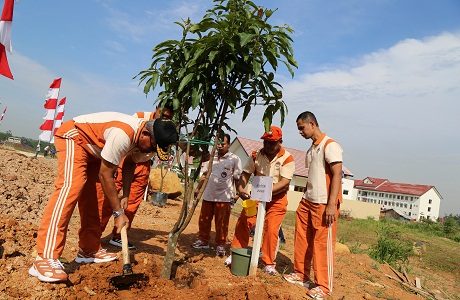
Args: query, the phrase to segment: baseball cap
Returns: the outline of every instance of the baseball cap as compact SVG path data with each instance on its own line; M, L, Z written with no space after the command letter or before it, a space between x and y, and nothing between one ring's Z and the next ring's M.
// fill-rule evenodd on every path
M155 139L157 146L156 152L159 159L164 161L169 159L169 146L177 142L179 137L176 129L176 125L171 121L166 119L157 119L152 121L148 121L145 126L146 128Z
M278 127L273 125L271 126L270 127L270 131L264 133L261 137L261 139L268 141L280 141L278 140L282 139L282 129Z

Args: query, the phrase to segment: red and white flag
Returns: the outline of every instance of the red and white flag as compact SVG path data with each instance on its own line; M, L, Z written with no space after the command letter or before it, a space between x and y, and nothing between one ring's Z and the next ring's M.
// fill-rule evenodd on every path
M6 51L12 53L11 32L12 22L13 16L14 0L5 0L0 21L0 74L13 80L13 76L10 69L7 58Z
M54 80L50 87L45 100L44 107L46 110L45 116L42 118L45 120L41 126L39 127L42 132L39 136L39 140L46 142L51 142L53 137L53 132L54 124L59 93L61 82L61 78L59 78Z
M5 114L7 110L7 107L4 108L6 109L4 109L2 114L1 115L0 120L0 124L1 124L4 118Z
M58 106L56 112L55 120L54 125L54 130L53 137L56 132L58 128L62 125L63 121L64 114L65 110L64 110L66 102L66 96L59 101ZM53 138L54 140L54 137Z

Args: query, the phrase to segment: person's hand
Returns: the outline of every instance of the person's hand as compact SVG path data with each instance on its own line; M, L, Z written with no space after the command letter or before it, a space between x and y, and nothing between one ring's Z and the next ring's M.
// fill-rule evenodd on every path
M114 226L115 224L117 234L119 234L120 233L123 226L128 226L129 224L129 220L127 216L124 213L118 217L114 219Z
M249 194L245 192L241 192L240 194L239 192L239 197L243 200L245 200L250 199L250 195Z
M233 206L238 201L239 197L237 194L236 196L232 197L231 200L231 205Z
M197 188L194 192L194 198L196 199L198 195L199 191Z
M125 210L127 209L128 203L128 197L122 197L120 200L120 206Z
M336 206L332 205L328 205L327 204L325 213L326 215L326 225L329 226L333 224L336 220L336 213L337 209Z

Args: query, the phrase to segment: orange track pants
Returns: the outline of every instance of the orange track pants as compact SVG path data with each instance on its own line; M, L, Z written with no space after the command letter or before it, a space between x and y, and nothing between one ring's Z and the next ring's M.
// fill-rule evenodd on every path
M124 212L129 220L128 230L130 228L136 213L142 200L149 181L150 167L150 161L136 164L133 181L131 185L129 198L128 199L128 205ZM105 229L112 215L112 209L108 200L106 200L100 184L97 185L98 191L98 202L101 225L101 235ZM116 180L116 187L119 192L122 188L122 169L118 168ZM119 237L116 233L116 228L114 227L112 231L112 236Z
M77 131L74 127L72 122L65 122L57 132L61 137L55 136L55 144L57 152L58 168L57 177L55 181L55 188L44 210L37 236L37 253L40 257L58 259L62 254L65 244L68 226L75 207L78 203L81 225L79 232L79 247L86 253L94 253L100 249L100 223L97 204L96 186L100 165L100 160L93 157L81 146L82 142Z
M262 253L262 260L265 265L275 265L275 261L279 244L279 230L282 222L287 211L287 194L285 196L276 200L272 200L272 202L266 203L266 212L263 233L263 237L261 249ZM231 246L233 248L244 248L248 247L249 241L249 233L251 228L255 226L257 215L248 217L243 209L236 224L234 237Z
M217 246L225 246L227 240L229 220L231 210L231 206L229 202L219 202L207 201L203 200L202 202L200 215L199 220L199 239L204 242L208 244L210 238L211 224L214 216L215 222L215 232L216 230L215 242Z
M337 205L336 221L331 226L327 226L325 222L325 213L326 205L313 203L303 198L299 204L296 214L296 220L294 246L294 270L304 281L309 280L310 271L312 266L314 271L315 283L318 286L326 293L332 293L333 279L334 252L336 236L339 205Z

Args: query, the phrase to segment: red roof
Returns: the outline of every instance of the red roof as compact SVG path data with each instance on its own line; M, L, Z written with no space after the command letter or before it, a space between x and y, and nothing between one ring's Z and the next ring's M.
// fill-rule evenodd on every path
M355 188L361 189L370 190L381 192L410 195L421 196L435 186L427 185L412 184L402 183L395 183L391 182L386 179L368 177L362 180L355 180L354 183ZM370 181L370 183L365 183L365 181Z
M295 162L295 171L294 175L298 176L307 177L308 175L308 171L305 167L305 161L306 151L304 151L292 148L284 147L287 151L293 155ZM241 137L236 137L232 144L237 140L239 141L242 147L248 156L254 151L260 150L263 146L263 142L249 139ZM354 175L345 167L343 167L344 174L350 176Z

